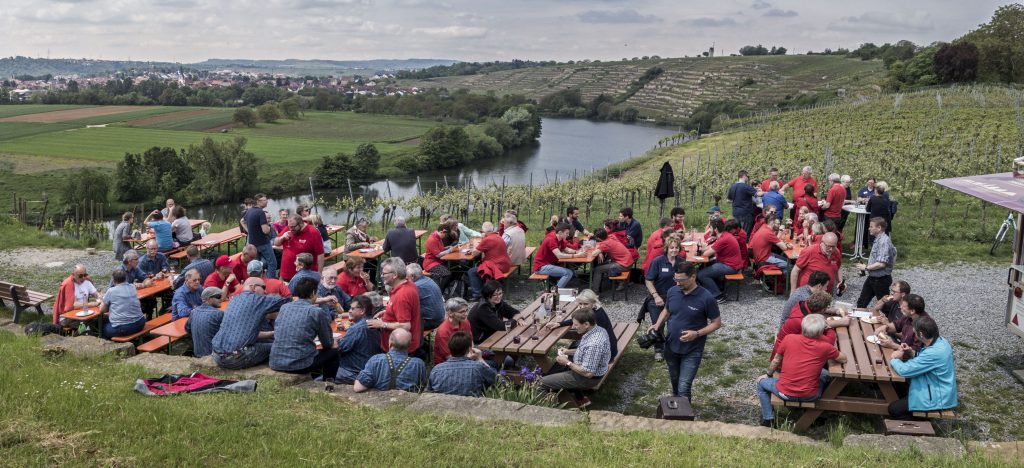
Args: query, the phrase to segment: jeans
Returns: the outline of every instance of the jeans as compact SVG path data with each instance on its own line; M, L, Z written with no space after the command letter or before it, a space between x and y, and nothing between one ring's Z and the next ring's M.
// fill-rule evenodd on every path
M256 246L259 256L261 260L266 268L268 278L277 278L278 272L277 258L271 243L267 243L262 246Z
M217 365L223 369L234 370L243 369L262 364L268 360L272 346L272 342L257 342L242 348L232 353L213 353L214 360Z
M557 285L558 288L565 288L573 276L573 272L566 268L550 264L541 267L537 272L538 273L558 278Z
M819 378L819 388L818 395L811 397L793 397L787 396L779 392L776 387L779 379L772 377L763 379L756 384L756 388L761 407L763 420L774 420L775 416L774 408L771 403L771 394L775 394L781 399L785 401L807 402L819 400L829 377L828 371L822 368Z
M765 260L764 264L769 264L773 265L777 267L782 271L784 275L788 275L790 267L789 260L777 254L772 254Z
M541 378L538 389L542 392L547 393L556 392L560 390L584 390L593 389L597 385L602 376L596 376L591 378L587 378L571 370L566 371L550 374Z
M609 262L597 266L593 268L591 280L590 289L595 292L600 292L600 287L605 276L610 277L618 276L623 270L621 266L613 262Z
M483 285L483 279L478 274L477 266L473 266L467 273L470 292L470 297L472 300L476 300L480 298Z
M720 262L715 262L700 269L697 274L697 278L701 285L710 292L713 296L718 297L721 293L719 283L726 275L736 273L736 270Z
M141 317L136 321L128 324L113 326L109 321L104 323L101 336L104 338L109 339L114 337L130 335L141 331L145 325L146 321L145 317Z
M666 346L664 350L664 358L668 368L670 380L672 384L672 392L673 396L681 396L691 400L691 392L692 384L700 365L702 358L703 350L682 354L678 354L672 351L670 346Z
M888 293L893 281L891 274L879 277L874 277L868 276L866 279L856 304L857 308L864 308L868 306L872 298L876 299L880 299Z
M319 351L312 364L308 367L304 369L292 370L282 370L282 372L297 374L303 374L320 373L324 379L335 379L338 373L340 355L337 348L333 348Z

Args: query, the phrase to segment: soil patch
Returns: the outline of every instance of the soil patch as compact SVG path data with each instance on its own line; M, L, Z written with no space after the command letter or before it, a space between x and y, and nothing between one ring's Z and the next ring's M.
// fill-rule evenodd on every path
M170 121L213 113L218 111L215 109L204 109L200 110L179 112L175 112L138 119L126 122L128 126L145 126L163 122Z
M101 106L95 107L21 115L0 119L0 122L25 122L48 123L55 123L92 117L124 113L144 109L144 107L138 106Z

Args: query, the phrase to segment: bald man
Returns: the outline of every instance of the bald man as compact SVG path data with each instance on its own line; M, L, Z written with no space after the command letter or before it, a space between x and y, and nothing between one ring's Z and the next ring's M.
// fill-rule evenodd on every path
M146 274L158 279L162 278L169 269L169 263L167 257L163 254L159 252L158 245L155 240L149 240L146 244L146 254L140 257L138 263L138 267Z
M822 271L829 275L830 280L825 291L832 293L837 285L842 283L841 262L841 255L837 247L838 243L838 238L835 234L830 232L823 235L819 242L811 245L802 251L791 273L791 294L798 288L808 283L812 271Z
M54 306L51 323L58 324L60 319L60 315L75 309L85 307L98 307L101 302L101 298L89 277L87 270L83 264L76 264L71 275L62 281Z
M370 358L363 370L358 375L353 385L354 392L361 393L372 389L379 390L402 390L412 392L418 392L426 383L426 368L424 363L421 359L409 356L408 351L412 338L411 332L402 328L397 328L391 332L389 339L390 350L386 353L376 355ZM396 377L392 383L390 369L396 369Z
M247 243L243 248L241 253L230 262L231 270L232 272L239 281L244 281L249 277L247 269L248 263L260 256L256 246Z

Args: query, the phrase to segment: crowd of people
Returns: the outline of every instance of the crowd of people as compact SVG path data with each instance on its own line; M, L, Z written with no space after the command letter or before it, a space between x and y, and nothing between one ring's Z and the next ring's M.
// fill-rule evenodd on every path
M528 261L525 226L514 209L504 213L497 225L485 221L478 232L445 214L419 250L416 232L399 216L380 242L369 234L370 221L362 217L346 232L341 263L325 265L332 248L324 222L305 207L279 211L277 220L271 223L263 193L249 199L239 224L248 242L237 257L204 258L194 245L184 209L168 199L165 209L152 211L143 223L155 233L141 256L128 245L133 216L127 212L115 233L114 248L120 262L105 294L100 295L80 265L62 285L54 316L83 305L97 306L110 315L101 333L106 338L139 332L157 305L154 298L139 300L135 291L168 274L167 250L184 247L188 262L174 281L170 307L173 319L187 318L195 357L211 355L218 366L234 370L266 363L276 371L316 375L329 389L338 384L353 385L355 391L395 389L478 396L496 381L498 370L521 364L477 347L493 334L528 320L526 314L506 301L502 280ZM818 400L828 379L827 365L848 359L836 347L834 327L849 325L849 318L832 304L835 296L845 293L841 250L848 205L865 205L870 257L854 267L866 279L856 305L877 314L879 344L893 350L892 368L910 381L889 411L894 415L956 407L956 391L951 348L925 310L923 298L910 293L910 284L892 279L897 252L890 237L893 212L885 183L870 178L854 197L849 175L829 174L830 187L820 189L810 166L785 183L773 167L763 182L754 185L744 170L727 192L732 220L712 206L703 230L687 229L685 209L675 206L647 238L628 206L590 232L579 219L579 208L570 205L563 216L553 216L533 257L532 271L562 289L581 273L579 266L591 263L591 280L576 297L579 307L568 320L546 326L573 326L580 338L558 352L557 363L539 381L541 392L571 391L581 407L589 402L583 392L596 386L619 352L611 323L598 298L608 279L635 270L649 293L642 306L654 336L654 359L667 365L672 395L690 399L708 336L723 326L724 277L749 269L757 275L779 269L774 291L788 294L767 371L756 383L766 426L774 422L770 394L791 402ZM353 252L381 248L389 257L370 263ZM342 315L349 321L343 337L335 333L331 323ZM443 260L460 249L478 262ZM793 263L786 254L797 246L802 249Z

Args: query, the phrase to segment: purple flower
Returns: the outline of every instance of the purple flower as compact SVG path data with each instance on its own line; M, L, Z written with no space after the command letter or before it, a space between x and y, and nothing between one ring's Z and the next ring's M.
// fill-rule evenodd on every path
M528 368L521 368L520 374L518 374L522 377L523 377L527 376L530 372Z
M507 371L503 370L502 371L501 369L500 374L502 377L507 377Z

